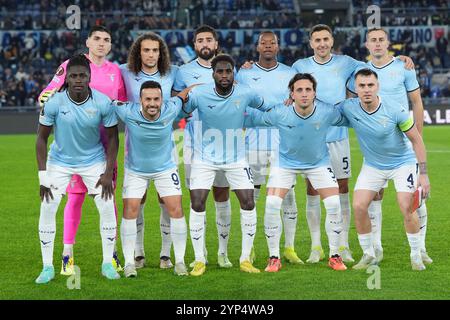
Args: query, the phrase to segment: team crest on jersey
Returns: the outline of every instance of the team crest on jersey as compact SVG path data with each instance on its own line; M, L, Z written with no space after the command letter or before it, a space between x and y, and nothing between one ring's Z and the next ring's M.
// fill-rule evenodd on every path
M389 73L389 77L391 78L395 78L400 74L396 71L392 71L390 72Z
M389 119L387 117L383 117L377 121L384 127L385 129L387 125Z
M114 82L115 74L108 74L109 78L110 76L111 82Z
M98 110L94 108L88 108L86 109L86 113L87 113L89 118L92 118L97 114Z
M316 130L319 130L320 128L320 124L322 123L318 122L314 122L313 124Z
M240 102L242 101L238 100L234 100L236 101L233 101L237 109L241 108L240 107Z

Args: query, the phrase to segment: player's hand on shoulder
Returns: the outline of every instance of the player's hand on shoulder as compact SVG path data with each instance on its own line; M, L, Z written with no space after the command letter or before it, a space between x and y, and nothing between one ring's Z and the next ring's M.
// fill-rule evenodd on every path
M292 105L293 101L294 100L290 97L288 98L284 101L284 105L287 106L288 106Z
M194 84L186 88L176 95L182 99L185 104L188 100L189 92L196 86L201 84Z
M399 55L398 58L399 59L405 63L405 69L410 70L414 69L415 66L413 61L409 56Z
M42 109L43 108L45 103L54 95L57 90L56 88L55 88L51 90L47 90L42 93L39 97L38 102L39 100L39 105Z
M248 61L244 61L246 62L240 67L243 69L251 69L253 67L254 61L252 60Z

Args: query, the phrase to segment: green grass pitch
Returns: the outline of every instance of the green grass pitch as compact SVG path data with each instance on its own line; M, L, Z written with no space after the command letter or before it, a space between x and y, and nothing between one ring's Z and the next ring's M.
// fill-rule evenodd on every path
M413 272L410 267L409 248L403 226L401 214L397 208L393 184L386 190L383 206L383 241L385 258L380 267L380 289L368 290L367 280L372 275L362 271L348 270L344 272L336 272L327 267L325 261L315 265L294 266L283 262L283 269L277 273L245 274L239 271L238 265L241 243L238 202L232 193L232 227L229 248L229 257L234 265L232 269L219 269L217 265L217 237L214 204L209 196L207 208L207 242L209 265L203 277L175 277L171 270L159 270L160 235L159 230L159 212L154 187L150 189L145 212L146 217L145 244L149 267L139 270L138 278L109 281L100 275L101 255L101 243L99 231L99 219L92 199L87 199L83 208L83 214L75 247L75 261L81 270L81 290L69 290L66 284L67 278L60 275L60 255L62 251L62 234L64 199L58 211L56 243L54 256L56 277L50 284L39 286L33 283L41 269L41 258L38 234L39 203L37 169L35 158L35 135L0 135L0 189L0 217L1 221L0 244L0 299L210 299L216 300L251 299L448 299L450 295L450 276L448 269L450 262L450 224L448 203L448 182L450 178L450 127L425 127L424 135L427 148L430 178L432 186L431 199L427 203L429 215L428 222L427 249L434 262L425 272ZM305 189L303 181L299 178L296 189L296 196L299 214L295 248L304 261L309 255L310 239L305 216ZM266 266L268 252L263 232L264 188L261 198L257 204L258 224L255 246L257 257L255 265L262 269ZM352 189L361 165L361 155L353 132L351 136L353 177L350 182ZM123 175L123 135L121 135L121 148L119 152L119 186L117 190L119 213L122 209L121 190ZM362 254L352 220L350 235L350 244L354 256L358 261ZM183 205L185 214L189 213L189 190L183 189ZM192 245L188 239L186 262L191 262L193 258ZM327 249L327 240L322 223L322 243ZM179 168L183 177L183 166ZM322 221L325 215L322 207Z

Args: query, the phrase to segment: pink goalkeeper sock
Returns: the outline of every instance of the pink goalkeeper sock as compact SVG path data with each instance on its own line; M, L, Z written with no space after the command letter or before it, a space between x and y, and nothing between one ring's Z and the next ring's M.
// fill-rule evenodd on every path
M81 211L82 207L86 194L87 193L68 193L68 200L64 210L64 244L74 244L76 235L80 221L81 217Z

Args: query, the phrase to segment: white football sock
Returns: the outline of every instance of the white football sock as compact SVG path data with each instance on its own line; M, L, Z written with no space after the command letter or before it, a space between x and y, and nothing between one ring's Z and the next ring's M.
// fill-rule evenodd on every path
M218 254L221 255L227 255L227 250L231 225L231 205L230 200L223 202L215 202L216 214L216 222L218 234L219 243Z
M342 228L343 226L343 230L340 239L340 246L345 246L343 247L349 248L348 238L351 220L351 213L350 204L349 193L344 193L346 194L339 194L340 201L341 207L341 212L343 223Z
M136 219L128 219L122 218L121 227L121 236L122 248L125 261L125 265L131 264L133 265L135 264L134 255L136 240L137 230Z
M100 230L102 241L103 263L111 263L112 261L115 244L116 236L117 223L115 215L114 203L113 199L106 200L101 198L101 195L96 195L94 198L95 203L100 215Z
M376 200L378 201L373 200L369 206L368 210L369 216L371 220L373 245L378 248L382 248L381 236L382 226L382 200Z
M160 209L161 209L160 214L160 229L161 233L162 243L160 254L160 257L165 256L170 258L170 257L172 242L171 233L170 235L171 228L170 224L171 220L170 216L165 205L161 203L159 203Z
M297 223L297 207L294 188L291 188L288 192L283 200L282 204L283 218L283 225L285 236L285 247L294 247L294 243L295 239Z
M427 208L425 202L424 202L421 207L417 209L417 214L418 214L420 230L421 242L421 249L422 251L426 252L426 248L425 244L427 228Z
M53 199L50 198L48 204L45 198L41 203L40 209L39 228L39 237L41 249L43 265L46 266L53 266L53 258L54 242L56 231L56 214L60 203L62 198L62 194L56 194L54 189L53 191Z
M375 257L375 253L373 243L372 237L372 233L368 233L366 234L358 234L358 239L361 247L363 251L363 254L366 254L372 257Z
M250 255L256 231L257 220L256 211L256 207L252 210L246 210L240 209L241 219L242 243L242 250L240 259L240 263L246 260L250 260Z
M280 215L280 210L282 205L283 199L277 196L270 195L266 197L266 204L264 218L264 228L269 250L269 257L275 257L280 258L280 241L282 230L282 223Z
M406 233L407 235L408 240L411 250L410 256L420 255L421 238L420 233L421 232L418 232L414 234Z
M186 221L184 216L180 218L170 218L170 229L174 247L175 263L184 263L184 258L186 249L187 235L187 226Z
M137 231L135 249L135 257L141 256L145 257L144 244L145 223L144 212L145 204L141 204L140 207L139 213L136 221L137 227Z
M254 188L254 198L255 206L256 204L259 199L260 195L260 188Z
M66 256L73 257L73 244L64 244L63 252L63 256Z
M206 212L197 212L190 208L189 226L191 239L194 250L195 257L195 261L197 261L205 263L204 249L205 245L205 216Z
M309 228L311 237L311 247L315 247L317 246L321 247L321 236L320 232L321 216L320 195L314 196L307 195L306 208L306 215Z
M326 211L326 220L325 227L328 238L330 251L329 254L330 257L335 254L339 254L339 245L341 234L343 230L342 225L342 220L339 195L331 196L323 200Z

